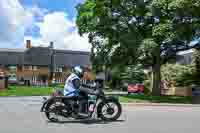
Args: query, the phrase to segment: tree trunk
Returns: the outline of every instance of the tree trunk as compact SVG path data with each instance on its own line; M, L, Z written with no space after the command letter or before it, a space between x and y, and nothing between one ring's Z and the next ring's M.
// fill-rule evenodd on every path
M200 54L200 50L198 49L196 49L195 53L196 51L195 62L196 71L197 75L200 75L200 56L199 58Z
M161 69L160 71L161 67L161 63L160 52L160 47L161 46L157 47L155 52L154 59L154 64L152 68L153 75L152 82L152 95L156 96L160 96L161 94L161 90L160 86L161 80Z
M200 60L198 58L196 61L196 71L197 75L200 75Z

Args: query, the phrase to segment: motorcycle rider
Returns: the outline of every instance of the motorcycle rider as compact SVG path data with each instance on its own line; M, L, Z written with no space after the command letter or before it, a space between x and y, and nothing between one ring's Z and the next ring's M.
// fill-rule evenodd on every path
M64 90L64 96L73 96L71 97L75 96L82 97L85 99L85 103L88 99L88 94L97 94L98 92L98 90L94 90L92 86L81 83L81 78L83 78L84 74L85 73L84 68L83 68L79 66L75 66L72 70L72 72L67 79L65 83Z
M81 78L83 78L85 72L83 67L77 66L76 66L72 69L72 73L69 76L65 82L64 91L64 96L78 96L80 93L95 94L98 92L93 90L94 89L91 89L95 87L85 84L81 83ZM79 93L79 94L77 93L78 91Z

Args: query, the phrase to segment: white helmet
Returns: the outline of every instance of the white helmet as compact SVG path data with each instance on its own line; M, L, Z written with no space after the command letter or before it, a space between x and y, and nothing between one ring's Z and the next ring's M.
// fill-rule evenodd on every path
M81 78L83 76L84 72L83 68L79 67L81 66L76 66L73 68L73 72L78 76Z

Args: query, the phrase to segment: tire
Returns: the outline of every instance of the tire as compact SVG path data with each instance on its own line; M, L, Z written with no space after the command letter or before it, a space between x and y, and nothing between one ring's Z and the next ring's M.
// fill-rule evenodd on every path
M106 103L102 103L99 105L98 112L100 116L101 119L105 121L115 121L121 116L122 110L121 104L117 101L115 100L110 100L112 99L108 100L107 99ZM112 116L114 117L108 118L102 113L102 110L104 106L105 105L110 103L114 103L117 107L118 109L118 113L117 111L116 115Z
M52 122L58 122L58 120L50 117L50 112L47 111L49 111L51 106L55 104L55 102L53 100L51 101L47 104L45 110L48 112L45 112L45 114L48 120L50 120Z
M51 118L50 116L50 112L48 112L51 108L51 106L55 104L56 105L56 102L52 101L48 103L46 107L47 112L45 112L45 114L48 120L50 120L52 122L59 122L59 119ZM57 108L58 107L63 107L63 105L59 106L61 105L58 106L55 106L53 109L55 109L56 112ZM64 103L59 102L62 104ZM58 110L58 112L59 112L59 111Z

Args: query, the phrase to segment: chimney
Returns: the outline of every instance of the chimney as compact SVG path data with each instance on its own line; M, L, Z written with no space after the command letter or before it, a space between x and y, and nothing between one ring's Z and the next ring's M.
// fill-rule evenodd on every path
M26 48L31 48L31 40L26 40Z
M51 40L49 47L50 48L54 48L54 44Z

